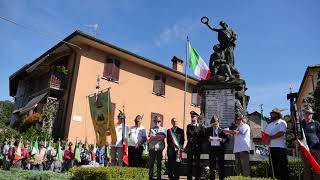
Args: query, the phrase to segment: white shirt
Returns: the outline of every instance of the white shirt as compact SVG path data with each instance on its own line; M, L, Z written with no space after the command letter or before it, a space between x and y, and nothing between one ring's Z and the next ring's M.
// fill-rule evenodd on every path
M237 130L239 131L239 134L235 134L234 137L234 148L233 152L235 153L239 152L243 152L245 151L250 152L251 147L250 132L250 128L248 124L243 123L243 124L236 129Z
M116 144L112 144L109 146L114 147L123 147L122 140L122 123L120 124L115 126L116 136L117 139Z
M141 142L145 140L146 138L146 130L143 126L135 127L137 126L132 126L129 131L129 138L128 142L129 146L135 146L139 144L141 145Z
M287 124L284 120L280 119L275 121L274 121L268 124L265 131L266 131L267 134L272 136L278 133L279 132L286 132L287 128ZM278 138L274 139L273 138L270 142L269 147L275 147L286 148L286 140L285 135L282 136Z

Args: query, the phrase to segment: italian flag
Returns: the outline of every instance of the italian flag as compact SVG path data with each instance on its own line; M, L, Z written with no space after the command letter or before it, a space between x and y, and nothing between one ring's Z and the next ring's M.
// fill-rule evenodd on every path
M189 67L193 70L195 75L199 77L200 77L201 80L205 80L209 78L210 78L210 71L208 67L204 61L200 56L196 50L191 46L190 42L188 43L189 55Z
M128 167L129 165L129 161L128 146L127 140L128 136L128 132L129 132L128 126L125 125L125 120L123 120L122 127L122 135L123 151L123 161Z
M303 137L303 139L301 140L297 139L298 141L299 146L299 150L304 158L304 161L307 161L308 165L310 166L313 171L314 172L319 175L320 175L320 166L316 160L315 159L310 152L310 150L307 144L304 132L302 129Z
M268 136L265 131L268 124L263 114L263 112L261 109L261 119L260 117L261 121L261 136L262 140L261 140L263 144L266 144L267 136Z

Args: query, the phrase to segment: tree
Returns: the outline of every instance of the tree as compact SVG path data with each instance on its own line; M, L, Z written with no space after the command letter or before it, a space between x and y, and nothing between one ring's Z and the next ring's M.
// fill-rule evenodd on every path
M12 111L14 104L14 103L8 100L4 101L0 101L0 126L9 125L11 116L12 115Z

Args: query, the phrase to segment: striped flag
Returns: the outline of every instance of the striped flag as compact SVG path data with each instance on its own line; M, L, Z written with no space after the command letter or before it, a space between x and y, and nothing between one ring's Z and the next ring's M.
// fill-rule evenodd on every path
M189 66L193 71L195 75L201 78L201 80L205 80L209 78L210 78L210 71L208 67L205 62L194 48L191 47L191 43L189 41L188 45L189 53Z
M129 128L128 130L128 128L125 124L125 119L123 119L122 126L122 133L123 149L123 161L127 166L129 165L128 152L128 144L127 140L124 139L127 139L128 135Z
M315 159L310 152L310 150L307 144L304 132L302 129L303 137L303 139L301 140L297 139L298 141L299 146L299 150L304 157L304 158L307 162L308 164L316 174L320 175L320 166L316 160Z

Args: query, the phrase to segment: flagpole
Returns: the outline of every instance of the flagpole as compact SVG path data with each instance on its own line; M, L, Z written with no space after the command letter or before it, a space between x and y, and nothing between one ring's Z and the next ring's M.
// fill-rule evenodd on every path
M189 56L189 38L187 35L186 51L186 61L184 70L185 76L185 80L184 95L184 103L183 118L183 130L185 129L185 125L186 111L186 99L187 83L187 71Z
M267 147L268 145L269 157L269 161L271 166L272 174L272 178L275 179L274 170L273 163L272 162L272 158L270 150L270 146L268 144ZM260 104L261 114L262 117L263 115L263 104Z

